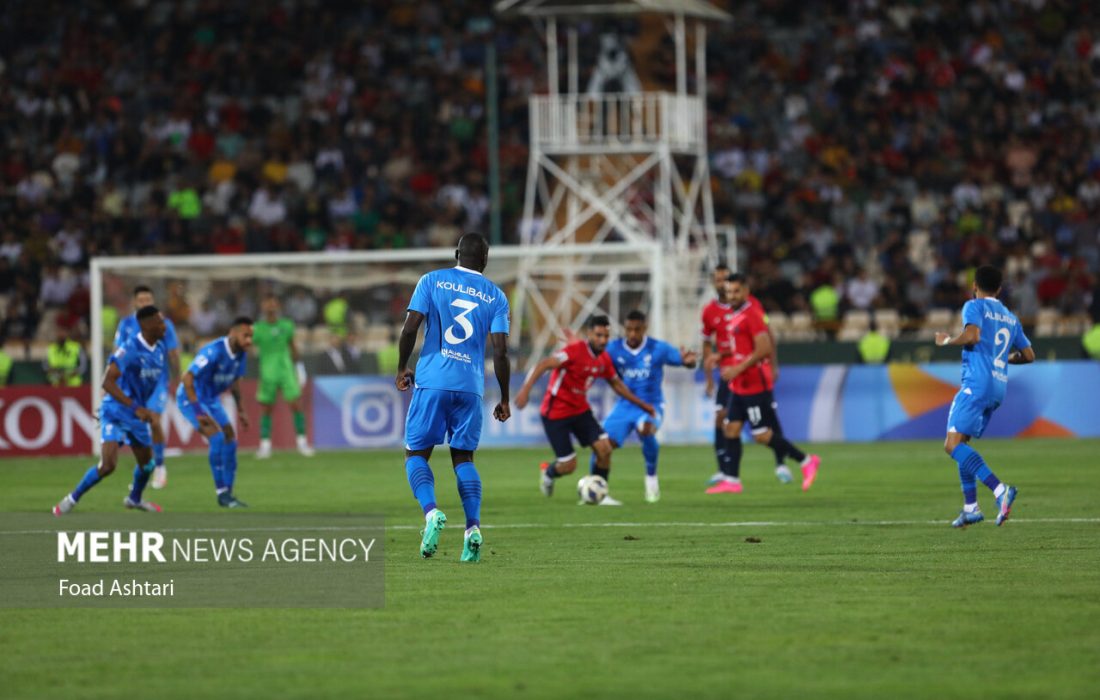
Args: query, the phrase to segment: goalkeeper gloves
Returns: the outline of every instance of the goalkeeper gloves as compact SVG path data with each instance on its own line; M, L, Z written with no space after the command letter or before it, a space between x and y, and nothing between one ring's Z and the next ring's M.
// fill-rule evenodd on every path
M304 363L300 361L295 364L297 373L297 377L300 385L305 385L307 381L307 375L304 364Z

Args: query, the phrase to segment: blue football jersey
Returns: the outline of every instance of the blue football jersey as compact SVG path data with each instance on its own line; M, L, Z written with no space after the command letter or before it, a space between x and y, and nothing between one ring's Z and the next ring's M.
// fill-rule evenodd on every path
M667 342L647 337L637 349L628 347L624 338L616 338L608 344L606 351L612 359L616 370L626 386L637 396L643 400L654 405L658 405L663 402L663 369L665 365L681 366L683 362L679 350Z
M478 272L457 266L429 272L419 280L407 307L426 316L424 341L415 372L416 387L467 392L483 396L484 381L485 347L489 333L509 333L509 304L502 290Z
M1008 378L1008 355L1014 349L1021 350L1031 345L1018 320L999 300L989 297L968 301L962 309L963 325L975 325L981 330L979 343L962 348L962 386L971 390L974 395L999 402L1004 399Z
M118 325L114 339L114 347L118 348L140 332L140 326L135 313L123 318ZM165 316L166 331L162 341L167 351L177 350L179 346L176 330L173 322Z
M167 351L162 341L158 341L155 345L149 345L139 334L132 337L113 352L109 359L109 364L113 363L118 367L121 373L117 383L122 392L134 402L131 407L127 407L108 394L103 399L102 408L105 413L116 411L131 413L138 407L147 407L149 401L157 391L160 384L167 375Z
M195 392L200 403L209 403L215 400L245 374L247 353L239 352L234 355L231 351L228 337L224 336L209 343L200 350L187 370L193 375ZM184 388L181 382L177 395L183 394Z

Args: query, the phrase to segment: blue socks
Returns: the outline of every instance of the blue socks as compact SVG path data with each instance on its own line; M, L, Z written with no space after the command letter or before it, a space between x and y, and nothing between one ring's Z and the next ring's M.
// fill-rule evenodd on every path
M965 503L969 505L977 503L976 486L976 481L980 480L989 488L994 491L1002 484L985 463L979 453L966 444L960 444L953 451L951 456L957 462Z
M231 493L235 482L235 476L237 468L237 440L223 440L222 453L222 466L224 483L226 487Z
M659 451L659 444L655 435L641 437L643 458L644 456L646 474L649 476L655 476L657 472L657 463Z
M415 497L422 507L424 514L428 513L436 507L436 503L434 487L434 475L430 468L426 459L421 456L411 456L406 459L405 467L409 483ZM478 489L480 501L480 482ZM472 471L474 465L470 464ZM474 472L475 478L478 473Z
M223 466L223 458L225 442L224 433L219 431L208 438L209 446L208 457L211 470L217 493L222 493L228 490L225 478Z
M154 459L145 465L137 465L133 473L133 480L129 497L132 502L137 503L141 502L143 492L156 465Z
M153 443L153 450L154 466L159 467L164 465L164 459L165 443Z
M466 530L480 525L480 510L482 495L482 482L473 462L464 462L454 468L458 491L461 499L466 517Z
M98 465L93 465L86 472L77 486L71 494L73 501L79 501L83 494L89 490L101 480L98 470Z

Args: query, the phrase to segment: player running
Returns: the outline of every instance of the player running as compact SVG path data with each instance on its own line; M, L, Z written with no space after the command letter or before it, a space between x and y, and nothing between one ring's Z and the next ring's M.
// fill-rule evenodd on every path
M968 445L972 438L981 437L993 413L1004 400L1008 383L1007 364L1029 364L1035 360L1035 353L1018 320L997 298L1002 284L1002 274L999 269L985 264L977 269L973 288L974 298L965 304L962 311L963 331L953 338L948 333L936 332L935 343L941 346L963 346L961 386L951 405L944 449L957 463L964 499L964 507L951 526L960 528L981 522L985 519L978 506L976 481L980 480L992 490L998 506L996 525L1000 526L1007 520L1018 493L1017 487L1005 485L988 467L979 453Z
M274 294L268 294L262 302L262 319L253 325L253 344L259 352L259 383L256 398L261 407L260 428L260 445L256 455L259 460L271 457L272 414L279 391L292 410L298 451L302 456L311 457L315 452L308 443L306 432L306 418L301 405L302 388L307 380L304 365L301 361L294 339L295 326L292 320L280 315L281 307L279 300Z
M149 407L156 398L167 370L168 358L163 340L166 330L166 321L155 306L145 304L135 313L139 330L112 353L102 385L106 394L100 406L99 419L101 426L101 456L98 464L89 468L74 490L53 507L53 515L59 516L69 513L86 492L115 470L121 445L129 445L137 463L130 492L123 502L124 507L158 513L162 509L154 503L143 500L142 495L155 464L151 447L152 439L150 427L156 415Z
M151 486L155 489L161 489L166 485L167 477L164 455L166 440L162 423L162 417L170 396L169 385L178 379L180 372L180 359L179 342L174 324L170 319L164 318L166 329L163 339L164 346L167 351L169 372L162 374L161 384L146 408L154 415L151 424L153 457L155 466L152 476ZM121 320L116 331L113 343L115 349L119 348L141 331L136 312L143 308L153 306L155 302L154 294L148 286L140 285L133 290L133 304L135 313L127 316Z
M605 316L594 316L587 324L587 339L570 342L557 352L539 362L527 378L517 395L516 406L521 409L527 405L531 389L544 372L553 370L540 409L540 413L546 434L556 456L556 463L541 465L540 489L547 498L553 494L555 479L573 472L576 467L576 453L570 435L574 436L581 446L590 446L595 457L592 472L608 480L610 471L612 447L608 435L595 418L587 399L587 391L596 379L604 378L616 393L652 417L656 417L656 411L652 405L636 396L620 379L609 355L605 352L610 336L610 320ZM602 501L600 505L623 505L609 496Z
M661 499L657 471L659 445L656 434L663 420L665 406L662 388L663 374L665 365L695 368L696 354L683 348L678 350L669 343L647 336L647 318L644 312L635 309L626 316L625 336L611 341L606 350L625 385L637 396L653 405L657 415L651 416L630 401L620 398L603 423L613 448L620 448L635 430L641 442L645 466L645 501L655 503ZM594 452L591 464L592 470L596 469L596 457Z
M421 557L429 558L437 551L439 536L448 518L436 505L433 473L428 463L434 447L447 440L466 523L461 561L479 562L483 539L480 531L481 481L473 460L482 432L485 349L487 335L492 342L495 373L501 397L492 414L502 423L511 416L509 396L510 364L507 354L507 338L509 331L509 305L505 293L482 275L487 263L489 244L481 234L467 233L459 240L455 255L458 266L432 271L420 278L412 296L399 341L399 361L395 384L400 391L414 390L406 421L406 472L410 486L426 517L420 548ZM407 367L421 324L425 324L424 341L415 374Z
M246 507L245 503L236 498L233 491L237 466L237 443L235 430L219 399L220 395L228 390L232 394L241 425L247 430L250 424L241 404L240 379L245 373L248 349L252 346L253 322L249 317L238 317L233 322L228 334L209 343L201 349L182 378L176 393L177 404L183 416L207 439L209 447L208 458L216 490L218 506L231 508Z
M820 464L819 456L804 454L783 436L772 393L773 381L767 358L771 355L772 345L768 328L761 310L748 302L748 288L742 275L734 274L727 279L726 296L734 312L727 328L732 356L731 361L721 367L721 380L728 382L731 393L725 426L727 460L722 466L722 477L707 490L707 494L740 493L743 489L739 476L742 452L741 431L747 419L755 442L772 447L781 463L788 456L800 461L803 478L802 489L807 491L815 480Z
M730 274L729 268L724 264L718 264L715 269L713 279L716 297L705 306L702 313L703 359L706 382L705 392L706 396L715 395L715 434L714 441L719 470L709 478L708 484L713 485L723 479L722 465L733 457L727 452L725 433L726 411L730 396L728 382L718 381L716 392L714 378L715 368L734 363L729 341L729 335L723 331L734 315L726 297L726 281ZM749 292L747 301L764 316L772 349L768 358L773 384L778 381L779 369L776 339L771 330L767 315L760 301ZM778 449L774 451L776 464L775 473L780 483L790 483L793 477Z

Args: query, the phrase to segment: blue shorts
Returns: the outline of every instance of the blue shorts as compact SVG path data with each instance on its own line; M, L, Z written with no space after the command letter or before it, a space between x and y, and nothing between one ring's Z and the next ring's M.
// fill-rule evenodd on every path
M650 423L659 429L663 420L664 404L656 405L657 417L653 417L629 401L620 400L615 405L612 410L604 420L603 426L609 438L618 446L622 446L633 431L642 427L643 423Z
M454 449L475 451L479 445L483 422L483 406L481 397L469 392L416 388L407 415L405 431L405 443L408 450L425 450L446 442Z
M151 411L158 414L163 414L167 406L169 398L168 384L166 380L157 385L153 395L149 400L146 407Z
M133 446L150 446L152 443L151 426L132 415L128 415L122 412L109 411L103 412L101 408L100 420L101 424L101 443L112 442Z
M223 427L231 423L227 413L219 401L216 400L211 402L203 403L198 404L203 413L211 417L219 427ZM177 396L177 403L181 413L196 430L200 429L200 425L196 413L196 405L191 403L183 393Z
M999 406L1001 402L991 399L975 396L969 388L963 388L956 395L951 405L947 423L949 433L958 433L976 438L980 438L988 424L993 413Z

